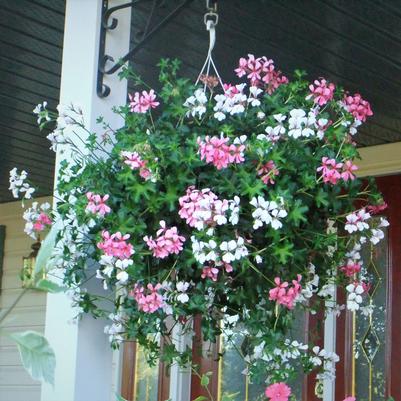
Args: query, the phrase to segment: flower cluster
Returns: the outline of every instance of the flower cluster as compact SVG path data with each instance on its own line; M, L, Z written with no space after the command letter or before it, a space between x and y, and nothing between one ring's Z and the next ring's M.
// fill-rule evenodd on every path
M244 162L244 155L245 145L241 144L237 145L233 144L228 144L230 138L222 136L220 137L215 136L213 137L206 136L204 142L198 137L199 152L202 160L212 164L219 170L227 168L230 163L238 164Z
M103 196L91 192L87 192L86 194L87 200L88 198L88 203L85 210L89 213L96 214L102 217L111 212L111 211L110 207L105 203L109 199L109 195L107 194Z
M109 256L113 256L120 259L126 259L130 257L134 252L133 245L127 242L131 235L127 234L123 235L120 231L110 235L109 231L102 231L101 236L102 234L103 242L97 242L97 247L102 250L105 254Z
M248 58L240 58L238 67L235 71L238 77L246 76L250 81L253 86L263 86L268 94L272 94L279 86L288 83L288 78L282 75L281 71L276 70L273 60L263 57L255 58L253 54L248 54Z
M146 180L150 180L154 181L156 179L155 178L152 174L151 170L147 167L148 161L142 159L138 152L123 151L121 152L121 156L123 159L125 164L129 166L132 170L139 170L139 175Z
M282 222L279 220L287 216L287 212L282 206L282 202L278 203L275 201L268 201L259 195L257 198L255 196L249 203L256 208L251 215L254 219L253 227L255 230L264 225L264 224L269 225L276 230L282 228Z
M366 118L373 115L369 102L363 99L359 93L357 93L352 96L348 95L344 96L343 103L344 101L344 106L348 112L352 114L357 121L366 122Z
M152 237L145 236L144 239L149 248L153 253L154 257L163 259L172 254L177 254L182 251L185 238L178 234L177 227L167 228L165 221L161 220L160 223L160 228L157 232L157 236L155 241Z
M335 85L333 83L329 83L323 78L320 81L315 79L314 84L309 85L310 95L308 95L306 99L313 98L314 103L320 106L323 106L333 99L335 89Z
M261 178L264 184L268 185L269 184L273 185L275 183L274 178L275 176L279 175L279 171L276 167L275 162L271 160L261 166L258 170L257 173Z
M135 113L145 113L149 110L157 107L160 103L156 101L156 96L152 88L149 92L145 91L139 92L135 92L133 95L129 94L130 104L130 110Z
M163 287L159 283L153 286L150 282L146 287L146 288L139 284L135 284L134 289L130 293L137 303L138 309L146 313L153 313L155 312L164 306L164 301L163 296L158 291Z
M183 105L188 108L188 110L186 114L187 117L191 116L194 117L198 116L199 118L203 117L201 116L206 113L206 104L208 100L205 93L203 89L199 89L195 90L194 95L193 95L186 99L186 100Z
M107 254L101 256L99 263L101 268L97 270L96 274L96 278L103 280L103 286L105 290L108 289L108 282L115 275L115 278L120 285L123 285L127 283L129 279L129 275L126 269L133 265L133 261L127 258L125 259L121 259Z
M224 225L227 221L226 213L230 208L232 211L232 216L238 213L237 207L233 204L232 207L228 200L220 200L208 187L200 191L193 186L187 188L185 195L179 198L179 202L180 208L178 213L181 218L185 219L187 224L200 230L204 229L206 227L212 227L216 225ZM237 220L233 219L233 223Z
M39 206L38 202L33 202L30 208L26 209L23 215L24 220L26 221L24 231L25 233L34 239L37 239L37 234L41 232L52 225L52 220L49 214L50 204L46 202Z
M26 171L22 170L20 174L18 174L17 168L13 168L10 172L9 181L10 185L9 188L12 192L14 198L18 199L21 193L25 199L31 199L35 189L29 185L26 181L28 175Z
M341 179L345 181L352 180L356 179L354 173L358 168L350 160L346 160L344 163L338 162L334 159L331 159L327 157L323 157L321 166L316 169L317 172L321 172L324 183L329 183L335 185Z
M198 262L202 264L206 262L212 262L218 266L219 266L223 263L227 265L236 260L239 260L248 255L248 251L246 247L244 238L238 236L237 240L224 241L219 245L212 239L207 242L197 240L195 236L191 237L193 255ZM230 267L225 266L227 272L231 271Z
M297 298L300 295L302 288L300 284L302 277L301 275L297 275L297 280L292 280L292 286L289 286L289 282L281 282L280 278L276 277L274 280L276 287L272 288L269 292L269 300L277 301L277 304L283 305L289 309L293 309Z

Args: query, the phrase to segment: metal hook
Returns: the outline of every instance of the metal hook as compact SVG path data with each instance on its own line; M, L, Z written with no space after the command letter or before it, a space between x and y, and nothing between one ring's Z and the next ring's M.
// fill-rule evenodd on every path
M219 17L217 13L213 12L209 12L204 15L204 22L207 27L208 21L212 21L214 25L217 25L218 23Z
M206 8L209 12L216 13L217 11L217 0L206 0Z

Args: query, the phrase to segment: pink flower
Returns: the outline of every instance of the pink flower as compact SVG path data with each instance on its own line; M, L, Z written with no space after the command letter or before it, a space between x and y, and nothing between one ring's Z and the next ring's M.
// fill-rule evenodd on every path
M348 397L343 400L344 401L356 401L356 398L354 397Z
M38 217L36 221L33 224L33 230L37 232L43 231L46 227L46 226L50 226L52 223L51 219L50 218L45 212L41 212Z
M216 136L212 137L206 136L204 142L198 137L199 152L202 160L212 164L219 170L227 168L230 163L234 163L238 164L244 162L244 155L245 145L241 144L237 145L232 144L228 145L229 138L221 136L220 138Z
M209 278L213 281L217 281L218 278L219 268L223 267L226 272L226 273L230 273L234 270L231 264L224 262L210 262L210 264L206 266L203 266L201 277L201 278L206 279L204 278Z
M353 115L355 119L364 122L366 121L366 118L373 115L369 102L363 99L359 93L357 93L352 96L348 95L344 95L344 105L346 110Z
M128 165L132 170L139 170L139 175L146 180L148 180L152 178L152 173L150 169L147 167L148 160L143 160L137 152L122 151L120 155L124 159L124 163Z
M104 230L102 233L103 242L99 242L97 245L98 248L104 251L105 254L109 256L113 256L120 259L128 259L134 252L132 244L125 242L130 238L130 234L122 235L119 231L111 235L109 232Z
M343 164L341 163L337 163L335 159L330 159L327 157L323 157L322 160L322 165L316 169L318 172L322 172L323 181L326 183L330 183L334 185L341 179L341 175L340 170L343 166Z
M339 268L347 277L351 277L353 276L361 270L361 266L359 263L349 262L347 264Z
M348 160L346 161L345 161L342 167L342 170L341 177L344 181L353 180L355 179L355 175L352 173L357 170L358 170L358 167L351 162L353 161Z
M144 166L145 162L143 161L138 153L139 152L135 152L121 151L121 156L125 159L124 162L126 164L132 169L138 169Z
M87 191L86 196L88 200L88 203L85 210L88 212L95 214L98 214L103 217L103 216L111 211L110 207L105 203L109 198L109 195L107 194L102 197L101 195L92 193L93 192L88 192Z
M273 300L289 309L293 309L296 299L300 293L302 289L301 285L299 284L302 278L302 275L297 275L297 280L292 281L293 286L290 288L288 282L281 282L281 278L277 277L273 280L277 286L269 291L269 300Z
M153 251L153 256L162 259L166 257L171 254L177 254L182 251L185 237L178 235L177 227L167 228L165 221L161 220L160 223L161 229L158 230L156 240L151 237L146 236L142 239L148 244L149 249Z
M149 283L145 289L142 285L136 283L133 290L128 294L133 297L136 301L138 305L138 310L142 311L146 313L153 313L164 306L164 300L162 295L158 291L162 288L161 284L157 284L154 286Z
M216 282L218 277L219 270L217 267L213 266L204 266L202 271L201 278L206 279L204 278L209 278L213 281Z
M212 226L225 224L227 220L225 214L229 208L229 202L226 200L219 200L215 194L207 188L202 190L203 191L196 190L194 186L187 187L186 195L179 198L179 202L180 208L178 213L181 218L185 219L187 224L192 227L196 227L198 229L202 229L208 226Z
M276 167L275 163L271 160L270 160L261 167L257 172L264 184L269 185L267 184L271 184L273 185L275 183L274 178L275 176L279 175L279 171Z
M266 92L271 94L282 84L288 83L288 79L282 75L280 71L275 70L274 61L265 57L255 58L253 54L248 54L248 58L240 58L238 68L234 69L238 77L242 77L246 75L252 86L264 86Z
M382 211L386 210L388 206L386 202L381 203L383 204L377 205L370 205L366 207L367 211L372 215L380 214Z
M313 85L312 83L309 87L311 94L306 99L313 98L315 104L317 104L320 106L324 106L328 101L332 100L335 90L335 86L332 82L328 84L325 79L321 78L321 80L315 80Z
M142 95L140 92L135 92L134 95L129 94L131 112L146 113L149 109L157 107L160 103L155 100L156 96L152 88L149 92L145 91L142 91Z
M291 388L284 383L282 382L278 382L280 383L275 383L271 385L266 388L265 393L266 397L271 401L288 401L288 399L291 394Z

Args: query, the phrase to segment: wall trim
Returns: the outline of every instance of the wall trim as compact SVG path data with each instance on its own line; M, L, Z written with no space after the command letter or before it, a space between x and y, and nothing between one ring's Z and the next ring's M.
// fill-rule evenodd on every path
M356 163L359 168L357 174L359 177L372 176L380 176L396 174L401 172L401 142L396 142L394 143L374 146L359 148L359 150L362 160Z

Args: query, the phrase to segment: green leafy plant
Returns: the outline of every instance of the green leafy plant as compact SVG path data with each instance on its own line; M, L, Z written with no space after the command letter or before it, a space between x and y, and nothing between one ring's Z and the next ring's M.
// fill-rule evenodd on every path
M289 336L295 315L306 310L314 313L321 308L339 310L332 293L336 285L346 287L348 310L364 310L364 294L368 289L368 278L357 253L362 244L370 243L372 247L384 236L382 228L388 224L384 218L372 217L384 209L383 201L372 180L364 182L355 177L355 161L359 156L353 138L358 128L372 113L369 103L358 94L352 95L323 79L309 83L302 72L296 71L291 82L278 71L270 59L249 57L240 61L236 74L250 79L249 89L243 84L220 87L216 77L202 76L203 87L193 85L189 79L178 77L179 61L160 61L160 90L142 90L130 95L129 104L114 108L125 123L115 131L101 118L97 119L104 132L100 138L86 127L82 110L76 105L60 106L56 114L39 105L36 110L41 126L54 124L55 131L49 135L53 148L72 156L61 161L57 187L57 208L52 214L37 205L27 212L28 232L33 236L50 225L49 220L58 225L44 246L46 259L54 242L50 264L63 272L63 284L75 292L74 303L80 312L109 317L111 322L106 328L113 346L117 347L125 338L135 338L146 351L150 364L160 357L169 364L175 360L184 365L191 362L191 350L178 351L171 338L175 327L181 326L183 333L191 333L191 318L201 314L203 339L214 342L219 335L241 328L246 339L240 351L246 361L250 377L270 384L265 394L279 391L291 392L286 384L301 368L307 373L317 369L319 382L330 375L337 356L311 344L303 344ZM18 173L13 169L11 181L13 193L25 195L28 191ZM147 85L127 67L121 75L143 88ZM96 277L105 293L85 291L85 284ZM208 375L202 375L201 384L207 389ZM42 270L46 263L41 261L37 267Z

